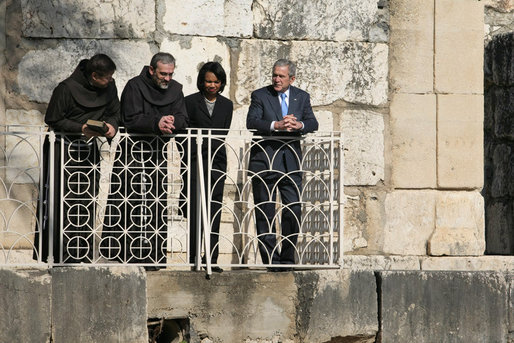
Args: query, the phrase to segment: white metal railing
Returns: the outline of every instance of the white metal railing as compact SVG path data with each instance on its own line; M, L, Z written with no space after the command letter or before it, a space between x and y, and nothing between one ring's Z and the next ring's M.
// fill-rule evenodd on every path
M0 134L0 265L26 265L46 262L49 266L87 264L97 265L134 264L149 266L205 267L210 271L212 259L218 256L216 264L222 267L265 267L259 251L263 236L273 234L278 243L277 248L290 242L294 250L296 268L322 268L339 267L342 260L343 214L343 172L342 135L338 132L316 133L302 137L259 137L245 130L189 130L172 136L158 136L120 133L110 142L103 138L87 140L83 136L56 134L41 127L17 126L3 126ZM278 178L284 182L296 178L299 201L285 206L279 196L268 204L276 210L264 233L256 234L255 219L264 204L254 204L252 186L266 171L253 172L248 170L252 150L264 150L270 141L276 142L280 149L288 149L289 144L301 144L301 155L293 153L299 171L279 173ZM282 213L296 213L283 218L297 222L298 232L285 237L280 230ZM268 155L271 166L279 155ZM219 232L211 232L211 227L217 227L216 221L220 222ZM293 205L301 212L292 212ZM226 169L223 162L226 155Z

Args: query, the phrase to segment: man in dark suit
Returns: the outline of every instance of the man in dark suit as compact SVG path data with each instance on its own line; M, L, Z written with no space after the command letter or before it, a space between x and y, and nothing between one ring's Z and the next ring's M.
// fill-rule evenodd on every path
M251 150L249 167L253 190L257 232L259 240L259 250L264 264L286 265L295 264L295 252L301 219L301 209L300 198L302 178L301 169L301 150L300 141L296 138L287 136L298 136L317 130L318 124L311 107L309 94L291 85L295 79L296 66L290 60L280 59L274 63L272 71L272 85L254 91L251 96L251 102L247 117L247 128L257 130L257 134L267 137L254 139ZM281 212L281 252L278 251L275 227L277 220L275 213L277 188L282 201ZM277 269L274 265L273 272L286 269Z

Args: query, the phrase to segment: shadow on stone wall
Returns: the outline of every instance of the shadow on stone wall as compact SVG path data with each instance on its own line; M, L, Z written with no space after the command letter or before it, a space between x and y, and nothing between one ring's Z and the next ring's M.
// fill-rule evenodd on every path
M497 36L485 47L484 66L484 173L485 178L483 192L485 203L486 237L486 254L497 254L510 255L514 254L514 99L514 32Z

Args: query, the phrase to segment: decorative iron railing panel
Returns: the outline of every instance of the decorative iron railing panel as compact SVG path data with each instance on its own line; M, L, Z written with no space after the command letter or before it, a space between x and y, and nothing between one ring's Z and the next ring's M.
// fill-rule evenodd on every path
M96 265L135 264L146 266L197 266L214 264L231 267L267 266L285 251L290 251L295 268L339 267L342 258L343 204L342 181L342 135L336 132L311 134L305 137L289 136L254 136L248 131L193 130L171 136L157 136L120 133L110 142L103 138L86 140L84 136L55 134L39 127L7 127L1 132L0 217L0 264L26 264L47 262L51 265L92 264Z

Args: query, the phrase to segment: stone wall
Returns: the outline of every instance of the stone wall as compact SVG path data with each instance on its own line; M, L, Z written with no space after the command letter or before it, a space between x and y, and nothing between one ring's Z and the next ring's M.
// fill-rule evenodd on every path
M407 271L359 269L354 266L351 270L310 271L289 273L264 273L253 271L234 271L216 275L208 281L203 273L184 272L167 270L148 274L141 268L130 267L114 268L60 268L49 274L43 270L21 269L0 270L0 342L99 342L149 342L146 318L174 320L182 326L182 335L188 342L261 343L327 343L350 342L356 343L439 342L510 343L514 338L514 309L513 299L514 281L512 273L485 271ZM183 341L178 339L160 340L170 342Z
M514 31L514 1L510 0L484 0L485 10L485 44L489 43L494 37L494 36Z
M484 4L477 0L368 0L355 2L350 0L324 0L320 2L264 0L207 0L188 2L172 0L56 1L45 3L35 0L11 0L0 5L0 13L6 21L6 33L0 41L5 53L5 61L0 60L3 76L0 124L17 124L30 117L32 123L41 123L52 90L58 82L70 74L80 59L101 51L111 55L118 67L115 77L120 93L128 79L136 75L157 51L168 51L177 57L176 79L183 84L186 95L195 91L196 75L201 63L210 60L221 61L230 76L225 92L235 103L233 129L243 129L251 91L270 82L270 67L277 58L286 57L298 62L296 85L311 93L314 109L324 130L341 130L345 136L345 190L346 196L344 249L347 254L436 255L481 255L485 249L484 234L483 202L480 192L483 182L483 152L482 141L483 95L482 78L484 27ZM231 223L224 222L222 230L231 230Z
M390 108L388 131L389 139L385 152L390 174L389 189L385 196L383 236L378 250L392 254L469 255L481 255L485 249L484 234L483 199L480 193L483 183L483 136L482 132L483 112L483 88L482 83L484 6L480 1L456 0L444 0L426 1L390 1Z

